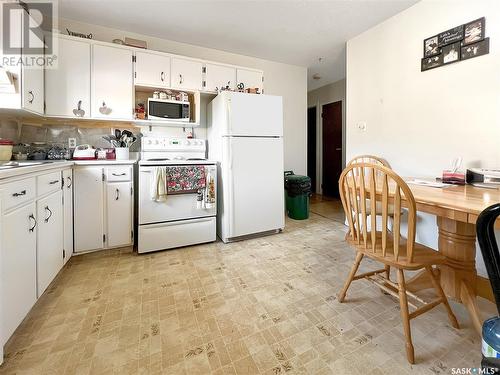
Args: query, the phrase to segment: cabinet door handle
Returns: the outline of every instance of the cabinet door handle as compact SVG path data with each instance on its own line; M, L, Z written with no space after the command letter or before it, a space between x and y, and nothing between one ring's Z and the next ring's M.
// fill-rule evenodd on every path
M26 190L22 190L21 192L17 192L12 194L13 197L17 197L26 195Z
M111 113L112 109L106 105L105 100L104 102L103 100L102 105L99 109L99 112L102 114L107 115Z
M54 181L50 181L49 184L52 185L53 185L59 182L59 180L52 180Z
M179 74L180 80L179 79L179 84L182 84L183 82L183 78L182 74Z
M33 91L29 90L31 91L28 91L28 94L31 95L31 98L29 99L28 100L29 103L32 104L34 100L34 95Z
M79 100L77 103L77 108L75 109L73 109L73 114L78 117L83 117L85 115L85 111L81 109L82 101L83 100Z
M119 200L120 192L118 188L116 189L116 193L115 200L117 201Z
M165 75L163 71L162 71L160 75L160 78L163 83L164 81Z
M124 176L127 174L124 172L119 174L115 173L112 173L113 176Z
M71 177L67 177L67 179L69 182L67 186L66 186L68 189L71 188L72 184L72 181Z
M29 228L29 232L33 232L37 224L37 222L34 215L32 214L30 214L29 217L30 220L33 220L34 223L33 226Z
M49 216L44 219L45 223L48 223L50 218L51 218L52 214L52 212L48 206L45 206L45 210L49 212Z

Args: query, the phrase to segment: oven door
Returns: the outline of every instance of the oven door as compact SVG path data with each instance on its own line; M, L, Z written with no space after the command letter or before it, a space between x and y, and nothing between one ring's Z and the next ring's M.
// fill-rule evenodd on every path
M216 216L216 204L211 208L197 209L197 193L179 194L175 194L167 195L166 200L158 202L151 199L151 189L153 177L153 173L155 166L139 166L139 192L138 203L139 225L157 223L169 221L182 220L212 216Z

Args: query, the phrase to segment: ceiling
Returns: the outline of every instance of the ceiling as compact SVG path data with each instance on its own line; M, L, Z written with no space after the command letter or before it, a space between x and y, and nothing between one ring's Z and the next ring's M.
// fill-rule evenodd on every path
M308 67L308 90L322 86L345 77L345 42L351 38L414 4L419 0L359 0L301 1L293 0L271 1L234 0L230 1L199 0L183 1L153 0L134 1L59 0L59 15L65 18L137 33L250 56ZM311 77L316 73L322 78L316 81Z

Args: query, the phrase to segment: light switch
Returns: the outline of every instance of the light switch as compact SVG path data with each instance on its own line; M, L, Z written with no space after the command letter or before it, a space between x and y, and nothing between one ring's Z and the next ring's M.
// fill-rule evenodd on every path
M366 122L358 122L357 125L358 130L361 131L366 131Z

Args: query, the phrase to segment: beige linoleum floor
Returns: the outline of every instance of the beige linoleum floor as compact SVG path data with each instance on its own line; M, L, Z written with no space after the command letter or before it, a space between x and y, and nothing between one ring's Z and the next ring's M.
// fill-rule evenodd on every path
M103 252L74 257L38 302L6 347L6 361L0 369L1 374L297 374L450 374L453 367L477 367L480 361L480 338L472 329L463 306L451 303L463 328L459 330L451 328L443 308L439 307L412 321L412 326L417 364L410 366L406 360L398 303L366 281L355 281L344 304L337 303L336 296L351 265L354 253L344 243L345 228L340 215L323 199L312 204L311 219L304 221L288 220L284 233L227 245L216 243L139 256L126 249ZM493 305L482 300L479 305L487 311L486 316L495 314ZM373 268L374 264L365 261L363 269Z

